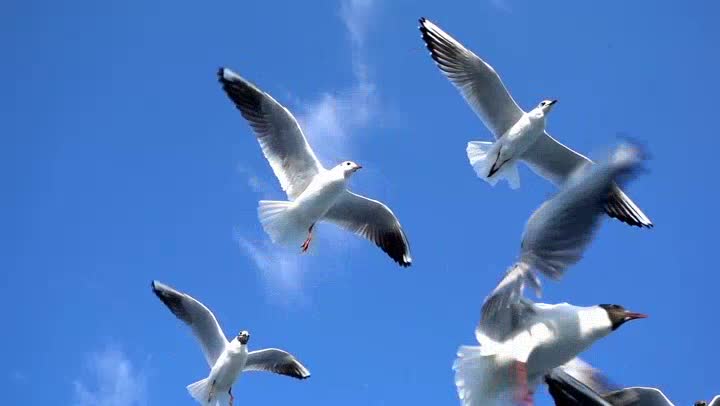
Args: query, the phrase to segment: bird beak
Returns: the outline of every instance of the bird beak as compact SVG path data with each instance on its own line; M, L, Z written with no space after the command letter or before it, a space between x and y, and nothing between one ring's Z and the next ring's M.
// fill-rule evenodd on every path
M633 312L626 312L625 316L628 321L631 320L647 318L648 316L645 314Z
M358 164L355 169L356 171L363 168L362 167L362 166Z
M549 104L549 106L551 106L555 104L555 102L556 104L558 100L556 99L552 100L551 100Z

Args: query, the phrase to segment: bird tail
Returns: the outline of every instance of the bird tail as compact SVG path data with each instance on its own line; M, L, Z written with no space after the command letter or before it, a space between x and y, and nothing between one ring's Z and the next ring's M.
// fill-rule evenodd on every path
M202 405L205 406L212 406L215 404L214 400L214 394L211 400L211 392L212 384L208 377L188 385L186 388L192 397Z
M497 154L495 150L496 143L481 141L472 141L468 143L466 150L468 158L477 175L488 183L493 186L501 179L505 179L513 190L520 188L520 180L517 166L515 162L509 162L504 165L495 173L490 176L489 175Z
M309 225L304 223L292 208L294 203L287 201L278 201L260 200L258 208L258 216L263 228L274 243L285 245L294 244L300 244L308 233Z
M458 349L457 358L452 366L455 373L455 383L462 406L494 405L498 405L502 404L503 394L499 389L494 375L493 361L496 354L491 354L483 348L485 346L462 346Z

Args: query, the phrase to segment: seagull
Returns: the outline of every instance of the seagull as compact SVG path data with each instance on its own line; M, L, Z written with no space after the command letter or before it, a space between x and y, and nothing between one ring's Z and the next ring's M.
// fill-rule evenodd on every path
M580 361L573 361L576 356L627 321L647 317L642 314L629 311L621 306L605 304L581 308L567 303L554 304L534 303L522 295L526 284L531 285L539 296L541 284L535 274L536 270L556 279L571 265L578 262L597 228L602 212L602 201L614 183L623 181L639 169L642 155L636 146L620 145L607 161L590 167L567 182L561 191L532 214L526 226L522 241L520 260L514 264L483 303L480 321L476 329L476 338L480 347L461 346L454 366L458 393L465 406L508 403L513 392L516 400L532 403L532 390L550 370L572 361L575 370L579 370Z
M440 70L460 91L462 95L496 139L495 143L480 141L469 142L466 151L471 164L480 178L494 186L501 178L507 179L511 188L519 188L519 179L516 163L522 159L535 172L558 186L562 185L579 169L592 164L591 160L560 143L545 131L545 119L557 100L543 100L531 112L524 112L514 100L493 68L428 19L420 18L420 30L425 44ZM618 187L613 187L605 203L605 213L630 225L650 228L654 225L638 206Z
M228 342L213 313L204 305L189 295L178 291L157 281L153 281L151 285L154 293L170 310L178 318L190 327L201 346L207 362L211 369L209 376L187 386L188 391L194 399L204 406L209 406L222 403L220 398L229 395L229 405L233 404L232 386L242 372L249 371L266 371L284 375L299 379L307 379L311 373L290 353L274 348L253 351L249 352L247 346L250 336L249 331L242 331L234 338Z
M541 205L527 221L522 237L519 260L509 268L506 274L484 304L485 312L492 312L507 306L521 296L525 285L534 288L538 297L542 291L536 271L554 280L560 279L566 270L579 261L599 228L605 197L618 183L624 183L641 170L644 154L637 145L623 144L615 149L607 160L586 168L572 177L555 196Z
M373 242L402 267L409 267L412 262L408 240L398 219L385 204L351 192L346 188L349 178L363 166L351 161L345 161L328 170L319 161L307 141L297 121L290 111L265 92L227 68L219 68L218 77L224 91L253 129L263 152L290 201L260 201L258 211L259 219L264 229L274 243L287 245L301 242L301 252L307 252L313 237L313 229L316 223L324 219Z
M456 387L463 406L503 405L513 401L531 405L534 389L553 368L580 361L575 358L597 341L613 332L628 321L648 317L643 314L629 311L619 305L602 304L588 307L575 306L567 303L553 304L536 303L522 297L515 304L491 314L483 313L475 332L476 338L480 346L460 346L454 366Z

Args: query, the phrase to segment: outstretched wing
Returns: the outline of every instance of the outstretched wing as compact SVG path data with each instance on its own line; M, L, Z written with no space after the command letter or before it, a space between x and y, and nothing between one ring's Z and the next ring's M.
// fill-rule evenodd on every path
M410 266L412 261L408 240L399 221L391 210L383 203L346 191L326 214L324 218L373 242L399 264L404 267Z
M531 169L539 175L549 180L558 186L562 186L571 176L584 167L593 163L590 159L564 145L545 132L522 156L523 160L528 164ZM615 185L605 201L604 211L610 216L630 225L649 228L653 227L653 223L635 203L621 190Z
M266 371L289 376L299 379L305 379L309 377L310 373L294 356L289 353L279 349L272 348L249 352L244 371Z
M295 118L290 111L279 103L268 94L260 90L253 84L226 68L220 68L218 75L219 80L226 94L253 128L264 155L269 162L282 187L286 192L290 200L293 200L303 192L318 173L324 170L307 141Z
M524 113L511 96L498 75L492 67L429 20L422 17L419 21L423 40L440 70L458 89L468 103L496 138L500 137L522 117Z
M199 342L201 346L206 359L210 367L214 365L217 359L224 350L227 344L225 336L213 313L204 305L192 297L157 281L152 281L152 289L155 294L170 310L174 315L188 325Z

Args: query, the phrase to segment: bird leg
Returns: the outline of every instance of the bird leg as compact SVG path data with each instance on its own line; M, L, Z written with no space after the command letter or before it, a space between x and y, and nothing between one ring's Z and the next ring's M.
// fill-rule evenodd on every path
M215 389L215 385L216 381L214 379L213 382L212 382L208 397L208 403L211 403L214 396Z
M231 386L228 392L229 396L230 396L229 401L229 406L232 406L234 401L234 397L232 393L232 388Z
M533 395L531 391L528 386L527 375L527 364L523 362L515 361L514 366L515 376L516 380L517 390L515 398L519 405L529 406L533 406Z
M309 228L308 232L308 236L307 238L301 246L302 251L304 254L308 250L313 237L312 233L314 226L314 222Z
M489 171L488 178L492 177L500 168L503 165L501 164L496 167L499 161L501 150L501 148L499 148L498 151L495 162L494 162Z

